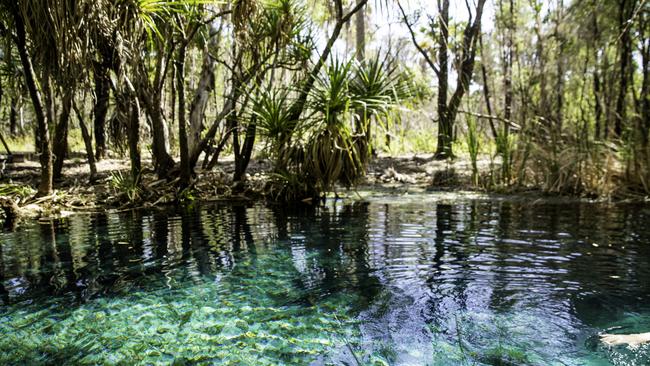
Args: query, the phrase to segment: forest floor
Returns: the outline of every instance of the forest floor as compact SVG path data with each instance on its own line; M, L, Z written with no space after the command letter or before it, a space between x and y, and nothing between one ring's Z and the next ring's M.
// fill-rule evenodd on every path
M63 180L55 182L55 190L51 197L34 198L40 175L39 162L32 160L6 164L0 173L0 206L7 197L17 206L20 216L49 220L78 211L126 210L136 207L149 207L177 203L179 199L187 202L196 201L219 201L264 199L263 192L272 166L270 161L265 159L252 159L248 170L246 187L233 190L231 178L234 171L234 161L232 157L224 157L216 169L209 171L198 171L191 190L179 192L175 180L157 179L152 170L151 162L144 159L141 188L136 187L129 183L130 166L128 159L104 159L97 163L97 179L89 184L90 173L84 158L76 158L65 160ZM434 160L431 154L410 154L398 156L379 156L372 159L365 180L353 190L339 189L331 195L338 197L357 199L375 195L401 195L431 191L454 192L468 191L477 193L482 191L471 185L471 167L469 159L460 157L451 162ZM485 172L490 170L490 160L486 158L478 161L479 171ZM520 190L516 193L540 198L539 191L525 193Z

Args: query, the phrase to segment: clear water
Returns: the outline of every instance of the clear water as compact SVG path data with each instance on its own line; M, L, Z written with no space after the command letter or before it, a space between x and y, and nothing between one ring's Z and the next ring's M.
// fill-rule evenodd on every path
M419 196L409 200L384 198L361 204L328 203L324 208L307 209L228 204L98 215L75 215L59 222L26 225L15 232L0 233L0 365L95 364L344 365L650 365L650 345L637 348L603 346L597 339L598 332L631 333L650 332L650 206L632 205L538 203L491 200L465 200L444 203L433 196Z

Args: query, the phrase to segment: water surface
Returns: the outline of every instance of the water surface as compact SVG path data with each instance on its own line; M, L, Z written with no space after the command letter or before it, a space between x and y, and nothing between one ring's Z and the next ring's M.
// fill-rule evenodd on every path
M331 202L320 208L267 207L262 205L215 204L192 207L93 215L75 215L57 222L24 225L17 231L0 234L0 364L117 364L348 365L650 365L650 348L605 347L596 340L598 332L629 333L650 331L650 206L579 203L537 203L482 199L447 202L425 195L408 200L386 197L366 203Z

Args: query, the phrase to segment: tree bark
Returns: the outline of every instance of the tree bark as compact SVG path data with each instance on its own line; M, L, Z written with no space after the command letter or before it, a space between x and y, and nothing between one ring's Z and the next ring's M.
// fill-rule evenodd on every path
M33 66L32 61L26 46L26 35L24 21L16 3L9 6L13 17L16 30L16 35L14 39L19 52L26 85L33 103L34 111L37 123L37 133L39 141L38 147L40 151L39 161L41 166L41 177L37 193L37 196L49 196L52 192L52 155L48 123L48 119L44 110L41 94L38 89Z
M629 72L628 70L632 54L631 45L630 27L628 25L628 19L630 19L631 7L628 0L619 0L619 24L620 38L619 42L620 46L619 83L619 89L616 101L615 114L614 135L621 138L626 118L626 98L628 90L629 78Z
M141 157L139 144L140 136L140 124L139 120L140 110L139 104L136 97L132 97L131 102L131 107L129 123L128 138L129 149L131 164L131 173L134 184L138 185L140 181L141 165Z
M215 80L215 61L210 54L210 49L218 45L220 40L221 28L219 28L218 36L211 35L211 40L204 50L203 62L198 84L193 101L190 106L190 130L188 136L188 141L189 151L195 150L200 140L203 127L203 122L209 97L214 88Z
M438 159L445 159L453 157L452 147L453 137L453 126L462 98L469 88L472 77L476 52L476 46L481 27L481 21L483 10L486 0L478 0L476 7L476 14L473 22L468 23L463 33L463 39L460 47L461 51L457 82L455 90L448 104L442 105L446 99L447 85L447 63L448 57L446 48L448 36L448 30L446 26L448 23L448 18L449 0L443 0L443 4L441 10L440 24L441 28L441 37L439 41L439 47L444 47L444 52L440 51L440 56L439 78L443 83L443 91L439 91L440 94L444 91L444 95L438 97L439 121L438 144L437 150L435 156Z
M446 159L453 157L452 146L453 123L449 116L447 103L448 83L448 39L449 31L448 27L449 21L449 0L438 0L439 16L439 35L437 40L438 48L438 91L437 100L438 126L437 145L435 155L435 159Z
M509 5L509 18L507 24L507 35L506 48L504 52L504 99L504 118L506 121L510 121L512 116L513 90L512 85L512 72L514 53L513 37L515 20L514 15L514 5L513 0L510 0ZM509 123L503 123L503 130L504 136L507 136L509 132Z
M356 51L355 55L358 62L363 62L365 59L365 35L366 31L365 16L365 7L362 3L362 8L356 13L355 18L355 24L356 46ZM356 0L356 4L359 5L363 0Z
M488 81L487 73L486 60L484 54L484 49L481 35L479 35L479 42L481 62L481 67L483 83L483 94L487 110L488 116L493 116L493 111L491 103L490 92ZM492 118L488 118L488 120L493 138L496 140L498 136L498 133L495 126Z
M642 142L645 147L648 146L650 138L650 36L649 13L643 13L640 18L639 22L640 26L641 42L641 62L642 78L640 98L641 112L641 127Z
M10 108L10 133L12 137L14 137L18 135L18 126L17 121L18 117L17 104L17 98L14 96L12 96L10 102L11 103Z
M169 136L168 129L165 122L162 101L166 68L166 57L164 49L158 48L156 56L155 74L153 84L149 81L149 76L146 70L141 70L138 76L139 80L138 96L151 121L152 137L152 152L154 163L154 169L158 178L163 178L167 177L170 170L174 167L175 163L169 152Z
M84 142L90 173L89 181L92 183L97 179L97 171L95 157L92 146L92 138L88 129L84 121L81 113L76 104L73 101L72 107L76 114L81 131Z
M108 110L110 93L110 82L108 74L108 68L100 62L95 62L94 67L94 87L95 91L94 108L94 122L95 148L96 148L95 157L98 161L106 157L107 144L106 146L106 131L105 127L106 123L106 118Z
M560 30L560 25L563 15L563 1L559 0L555 22L555 36L558 43L558 53L556 63L557 82L556 85L556 115L555 119L558 133L562 133L564 118L564 76L565 70L564 61L565 43L564 36Z
M55 127L53 146L54 161L53 170L53 180L57 181L61 180L64 161L67 155L68 149L68 127L72 101L72 97L73 93L69 89L64 92L62 103L62 110L57 124Z
M188 140L186 128L187 121L185 115L185 73L184 71L186 52L187 43L184 42L178 50L178 56L175 64L176 68L177 84L176 88L178 96L178 114L179 136L180 160L180 188L185 188L189 185L190 179L190 166L189 159Z

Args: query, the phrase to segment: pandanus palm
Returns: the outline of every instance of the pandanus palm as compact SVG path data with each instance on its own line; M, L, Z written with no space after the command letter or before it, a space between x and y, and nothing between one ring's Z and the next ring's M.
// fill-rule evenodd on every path
M364 168L350 125L354 100L349 88L349 80L351 80L353 65L352 61L333 60L326 68L316 81L311 97L311 109L315 111L319 120L306 148L310 171L321 190L328 191L332 189L334 184L338 181L348 186L355 183L363 174Z
M378 121L389 119L391 111L396 107L397 103L411 97L413 89L409 74L400 70L399 65L386 54L383 58L378 52L374 57L356 64L353 78L350 84L350 91L355 102L356 118L356 133L360 135L357 142L364 163L367 159L370 151L369 146L371 139L371 121L374 119Z

